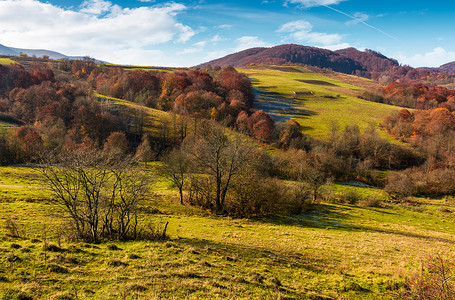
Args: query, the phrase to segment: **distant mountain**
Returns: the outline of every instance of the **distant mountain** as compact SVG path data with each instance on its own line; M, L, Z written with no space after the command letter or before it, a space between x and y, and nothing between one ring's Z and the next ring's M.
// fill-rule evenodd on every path
M434 68L430 68L426 67L418 68L420 70L424 70L432 72L440 73L445 72L455 74L455 62L451 62L440 66L441 67Z
M58 52L42 49L30 49L18 48L8 47L1 44L0 45L0 55L14 56L18 56L21 54L19 53L24 53L30 56L42 57L45 55L47 56L51 59L62 59L64 58L72 60L81 60L85 57L83 56L68 56ZM98 60L94 60L97 62L102 63L106 63L106 62Z
M67 58L69 57L65 55L58 52L42 49L29 49L13 48L9 48L18 53L20 53L21 52L26 54L29 56L43 57L43 55L45 55L49 56L50 59L58 59Z
M439 67L439 68L442 72L455 73L455 62L451 62L446 64L445 64Z
M11 48L5 46L0 44L0 55L17 56L19 55L19 52L16 51Z
M200 65L201 66L209 65L214 66L220 66L231 65L235 67L247 66L251 64L260 64L264 63L279 64L284 64L288 63L301 64L323 68L329 68L335 71L345 73L351 74L357 71L366 71L362 64L348 57L326 49L292 44L288 44L267 48L255 48L249 49L220 58Z

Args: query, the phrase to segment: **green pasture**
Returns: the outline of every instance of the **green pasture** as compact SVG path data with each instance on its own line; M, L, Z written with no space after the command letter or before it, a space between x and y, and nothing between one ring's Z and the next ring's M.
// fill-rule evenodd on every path
M17 62L11 59L7 58L0 58L0 65L8 65L17 63Z
M186 126L190 129L194 121L179 115L174 114L160 110L151 108L129 101L117 98L115 98L95 93L95 96L99 98L106 106L106 108L122 112L124 114L132 118L131 126L135 127L138 132L148 133L155 137L164 136L177 136L182 126Z
M315 138L325 138L334 122L342 128L347 125L356 124L365 129L372 124L377 125L381 123L385 117L399 108L393 106L361 100L356 96L363 88L313 72L298 66L271 67L258 67L238 68L239 71L247 74L256 88L276 95L282 100L296 100L295 108L297 108L297 112L286 114L297 121L302 125L304 133Z
M0 121L0 134L1 134L7 130L8 129L14 126L9 123L4 122Z
M0 167L0 185L9 185L16 193L29 194L24 198L6 194L0 200L0 299L48 298L58 299L204 299L395 299L408 274L419 270L421 261L431 252L452 253L455 241L455 222L452 215L455 210L455 202L449 198L439 200L420 198L401 204L393 203L382 190L334 184L324 187L336 193L356 192L361 199L380 198L382 204L374 207L323 202L316 205L312 210L298 215L269 217L263 220L235 219L222 216L213 216L202 210L178 203L177 192L167 180L159 176L156 170L159 164L153 163L148 166L154 178L151 182L152 195L142 204L144 213L140 222L162 228L168 222L169 241L112 242L98 245L73 242L67 236L67 216L48 200L50 196L44 188L45 184L39 176L39 170L31 168ZM21 237L9 237L8 222L13 222L19 230Z

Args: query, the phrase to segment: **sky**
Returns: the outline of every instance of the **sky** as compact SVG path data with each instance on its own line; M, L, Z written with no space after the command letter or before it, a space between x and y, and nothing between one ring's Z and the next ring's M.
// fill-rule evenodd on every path
M228 1L192 0L171 1L155 0L84 0L80 1L56 0L0 0L0 43L8 47L52 50L74 56L86 55L112 63L135 65L189 67L239 51L253 47L269 47L290 43L336 50L353 46L360 50L371 49L398 60L402 65L436 67L455 60L455 17L455 1L387 0L235 0Z

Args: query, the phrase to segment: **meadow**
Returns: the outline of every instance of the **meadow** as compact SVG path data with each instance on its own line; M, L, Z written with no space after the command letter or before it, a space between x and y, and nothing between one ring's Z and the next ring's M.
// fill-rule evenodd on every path
M156 162L146 168L155 175L151 186L152 194L142 205L142 223L161 228L169 221L167 233L170 237L164 241L109 242L102 244L90 244L68 241L68 218L49 200L50 194L37 168L0 167L0 242L0 296L4 299L31 299L39 298L62 299L133 299L211 298L260 299L390 299L396 298L408 275L419 270L420 264L429 254L437 251L450 254L455 240L452 212L455 208L455 202L450 199L434 199L416 198L406 203L393 203L382 190L334 184L324 186L324 190L335 194L349 192L358 194L358 204L319 203L309 211L298 215L270 217L262 220L232 218L212 215L200 209L178 204L177 192L168 181L156 174ZM362 200L378 198L382 204L373 206L363 205ZM12 226L17 229L18 237L11 236Z
M438 253L450 259L455 241L455 223L452 215L455 210L455 200L449 197L436 199L410 197L402 201L393 200L383 189L352 186L346 183L326 184L321 189L321 199L307 211L297 215L274 215L260 219L234 218L215 214L196 207L180 204L177 189L158 172L161 162L143 163L144 171L152 175L149 184L151 193L140 205L140 225L162 231L168 222L166 240L115 241L93 244L77 241L72 233L69 216L52 201L52 194L38 167L16 166L0 167L0 299L309 299L397 299L408 286L410 277L422 271L422 264L431 254ZM288 114L301 124L305 133L315 138L325 138L334 121L341 127L356 123L362 128L380 123L383 118L399 108L357 99L357 94L375 83L354 76L316 73L302 67L281 66L277 67L252 67L239 69L248 74L257 89L265 91L265 95L296 106ZM121 99L95 94L104 109L128 117L131 125L155 137L176 135L180 121L191 131L193 119L182 119L178 116Z
M351 75L347 75L327 76L299 66L283 66L279 67L269 66L254 66L245 68L237 68L241 72L246 73L252 81L254 87L276 96L281 99L288 100L296 110L278 113L292 118L301 124L304 134L317 138L326 138L328 133L335 122L341 129L348 125L357 124L362 130L372 125L377 126L390 114L401 108L379 103L369 102L358 98L357 95L367 87L371 87L374 83L366 79L362 79Z
M0 65L8 65L17 63L17 62L9 58L4 58L0 57Z

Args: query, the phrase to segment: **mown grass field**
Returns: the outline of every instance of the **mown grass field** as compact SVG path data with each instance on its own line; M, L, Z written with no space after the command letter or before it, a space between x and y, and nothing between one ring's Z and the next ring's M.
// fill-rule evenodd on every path
M365 79L360 79L354 76L334 76L328 77L299 66L271 66L267 67L255 66L246 68L237 68L241 72L246 73L252 81L254 87L275 94L280 98L296 100L295 107L299 113L294 113L287 114L302 125L304 133L315 138L325 138L334 122L342 128L347 125L356 124L361 128L365 128L373 124L377 127L390 113L399 109L398 107L367 101L357 98L357 94L362 91L363 87L350 84L345 82L359 83L366 87L373 83ZM342 81L335 78L344 79Z
M381 207L326 203L317 204L313 210L299 215L268 218L263 220L232 219L227 217L210 215L205 211L178 204L177 193L170 183L156 174L156 163L148 166L155 179L151 185L153 194L143 203L144 216L141 222L162 226L169 221L167 241L112 242L98 245L68 242L65 238L67 220L58 207L51 203L37 168L0 167L0 190L9 185L9 191L0 195L0 299L17 299L24 297L54 299L208 299L393 299L408 274L419 269L420 262L430 252L438 251L449 254L453 251L455 240L455 224L451 211L455 211L455 202L449 199L416 199L411 204L395 204L389 201L387 196L382 190L333 185L324 187L338 193L355 190L361 198L378 197L383 200ZM13 220L21 233L21 238L8 236L9 231L6 226L8 219Z

